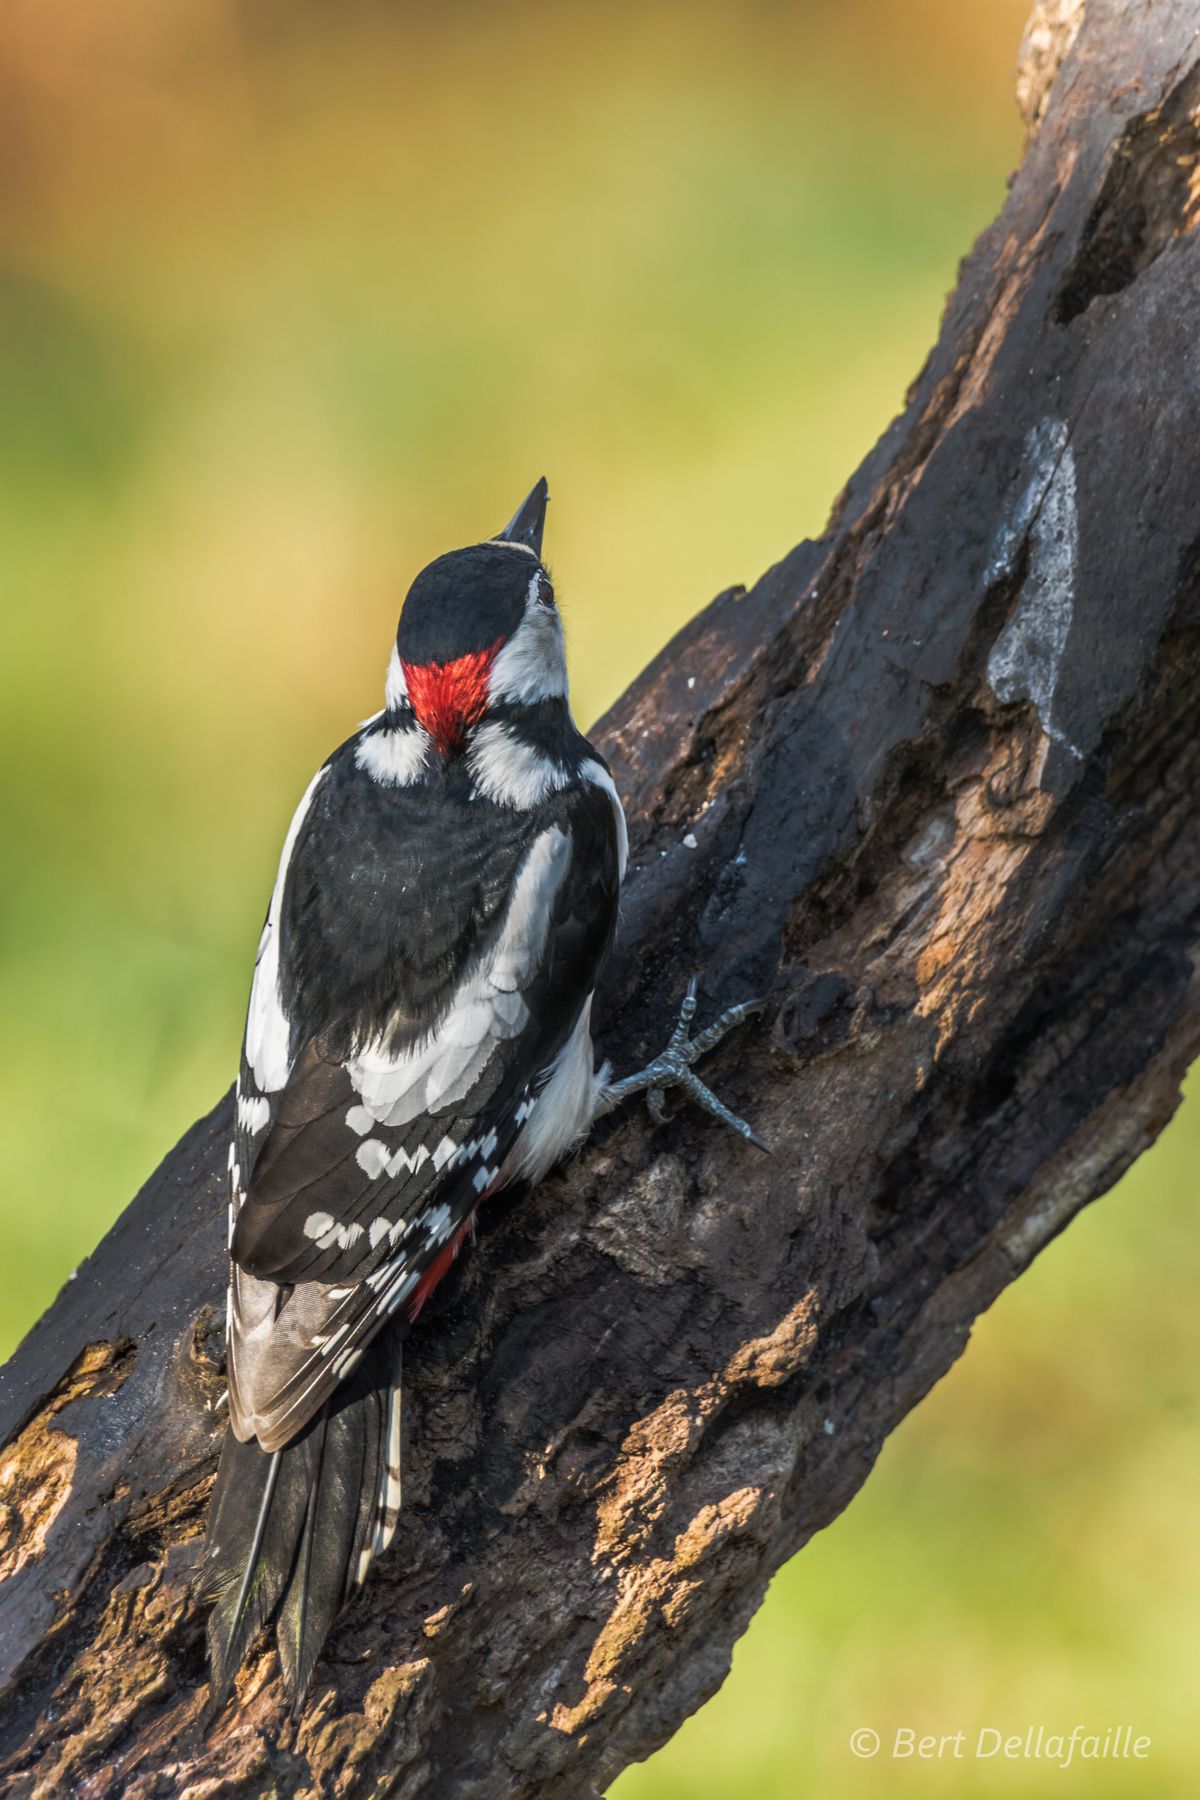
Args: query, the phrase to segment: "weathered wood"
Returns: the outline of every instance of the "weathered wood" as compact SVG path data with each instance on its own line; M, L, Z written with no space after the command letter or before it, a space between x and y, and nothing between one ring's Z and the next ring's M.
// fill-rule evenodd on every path
M774 1013L718 1053L713 1081L774 1140L769 1162L690 1111L655 1131L642 1113L613 1121L578 1163L517 1206L497 1207L411 1345L407 1509L395 1549L336 1634L303 1718L285 1719L271 1650L208 1730L200 1621L187 1598L217 1446L227 1100L183 1139L4 1372L0 1748L10 1795L293 1794L536 1797L587 1793L657 1745L715 1688L773 1570L847 1504L891 1430L964 1348L972 1320L1083 1204L1109 1186L1166 1122L1200 1035L1200 356L1200 33L1192 0L1050 0L1028 32L1020 92L1032 135L1002 216L976 245L906 409L847 486L825 538L799 547L750 591L722 594L646 671L601 727L634 823L631 885L601 1033L620 1067L657 1044L689 971L701 969L709 1005L770 987Z

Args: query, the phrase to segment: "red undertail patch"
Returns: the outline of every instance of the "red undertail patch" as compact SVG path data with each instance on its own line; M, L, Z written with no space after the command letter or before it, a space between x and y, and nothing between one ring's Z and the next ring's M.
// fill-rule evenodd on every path
M415 1321L434 1290L450 1269L466 1236L473 1226L474 1218L473 1214L461 1225L425 1271L404 1310L404 1315L410 1322Z

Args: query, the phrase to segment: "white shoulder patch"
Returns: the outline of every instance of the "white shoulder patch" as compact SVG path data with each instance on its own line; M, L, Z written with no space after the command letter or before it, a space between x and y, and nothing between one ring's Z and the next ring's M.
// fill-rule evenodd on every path
M562 763L545 755L502 722L484 722L474 733L468 759L468 765L478 794L496 803L522 809L534 808L550 793L567 785L571 775Z
M355 750L355 765L382 786L397 787L410 785L418 779L426 766L430 745L429 735L416 723L373 733L360 741Z
M617 833L619 878L623 880L628 860L628 831L622 804L614 781L609 771L598 761L588 760L582 766L580 772L583 778L608 794L613 806Z
M245 1034L245 1055L259 1090L266 1095L284 1088L290 1072L290 1023L285 1010L279 982L279 923L286 877L298 834L310 808L316 789L326 774L327 764L313 777L294 814L286 836L267 917L259 945L250 996Z
M526 855L516 878L500 935L487 959L475 967L460 984L450 1008L425 1040L395 1057L382 1041L365 1046L345 1066L365 1110L381 1125L395 1127L407 1124L421 1114L462 1100L479 1079L498 1042L519 1036L530 1016L522 992L538 969L545 950L552 907L570 864L571 846L568 835L556 826L541 832Z

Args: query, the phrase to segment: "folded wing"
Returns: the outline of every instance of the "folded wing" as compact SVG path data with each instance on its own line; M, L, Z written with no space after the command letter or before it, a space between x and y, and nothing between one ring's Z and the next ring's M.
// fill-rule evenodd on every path
M231 1419L236 1435L273 1449L290 1440L352 1369L382 1323L411 1309L429 1272L447 1259L482 1195L494 1187L538 1099L540 1083L580 1019L615 921L618 847L611 803L601 790L587 785L560 795L508 835L506 857L482 870L467 815L439 842L382 842L388 869L359 883L366 920L349 941L371 940L388 965L382 977L356 968L330 980L310 978L311 993L388 991L389 1006L349 1021L332 1007L311 1007L300 1021L290 1014L279 969L314 963L321 949L305 942L325 884L342 873L336 845L325 842L334 813L315 784L273 897L250 1005L232 1183L229 1375ZM257 1050L257 1070L287 1071L276 1090L263 1091L248 1053ZM427 920L430 893L440 897L436 930ZM387 908L388 931L379 933L379 908Z

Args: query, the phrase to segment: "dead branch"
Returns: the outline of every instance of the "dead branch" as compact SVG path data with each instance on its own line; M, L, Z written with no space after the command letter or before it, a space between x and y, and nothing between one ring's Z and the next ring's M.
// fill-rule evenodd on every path
M498 1207L411 1346L408 1508L394 1552L337 1633L304 1718L284 1718L273 1652L265 1650L209 1735L200 1621L187 1597L218 1443L227 1100L184 1138L19 1350L3 1376L4 1512L0 1532L0 1750L10 1795L562 1796L591 1792L662 1742L717 1686L773 1571L848 1502L892 1429L962 1351L974 1318L1162 1129L1200 1032L1195 960L1200 933L1200 237L1200 36L1190 0L1046 0L1027 34L1020 93L1032 133L1003 214L975 246L905 410L850 481L822 541L802 544L747 592L724 593L658 657L601 726L635 828L631 880L601 1039L621 1067L655 1047L689 973L702 970L708 1004L771 989L772 1021L722 1050L713 1080L776 1144L769 1162L689 1112L656 1131L642 1113L618 1119L576 1165L517 1206Z

